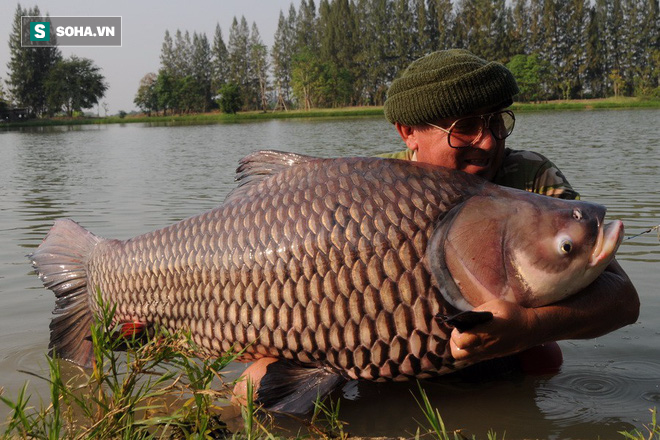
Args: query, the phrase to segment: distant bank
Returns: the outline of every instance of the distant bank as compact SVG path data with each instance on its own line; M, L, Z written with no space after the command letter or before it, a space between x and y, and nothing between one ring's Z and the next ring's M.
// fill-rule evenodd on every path
M325 117L346 117L383 116L382 106L341 108L259 112L261 111L243 112L235 114L227 114L216 112L197 114L147 116L142 114L125 116L68 118L36 119L20 122L0 123L0 128L8 128L42 126L130 123L188 123L193 124L235 122L264 119L314 118ZM660 99L620 98L569 100L548 101L535 103L513 103L512 110L520 112L558 110L581 110L639 108L660 108Z

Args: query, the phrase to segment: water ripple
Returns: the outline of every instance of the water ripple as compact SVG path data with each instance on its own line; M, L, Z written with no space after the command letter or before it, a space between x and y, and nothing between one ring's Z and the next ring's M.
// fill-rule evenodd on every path
M636 419L644 415L652 405L660 402L660 365L649 361L622 360L597 366L585 364L567 368L570 370L553 377L541 384L537 390L536 403L547 419L552 420L560 426L567 426L585 423L605 423L609 421L625 419Z

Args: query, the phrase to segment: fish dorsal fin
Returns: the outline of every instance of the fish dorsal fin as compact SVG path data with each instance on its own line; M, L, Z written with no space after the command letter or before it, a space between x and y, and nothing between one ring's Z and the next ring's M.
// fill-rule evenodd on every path
M304 163L317 159L317 157L285 152L274 150L262 150L250 154L240 159L236 174L235 180L239 186L229 193L225 201L225 203L238 199L244 196L254 185L295 165Z

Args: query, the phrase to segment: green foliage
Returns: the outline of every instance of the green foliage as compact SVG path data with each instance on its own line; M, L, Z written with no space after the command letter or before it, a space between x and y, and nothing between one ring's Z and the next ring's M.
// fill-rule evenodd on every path
M211 77L213 95L229 80L228 53L222 34L221 28L218 23L216 26L211 54L212 79Z
M105 94L108 87L103 76L100 72L100 68L94 65L92 60L85 58L79 58L73 55L68 59L59 61L51 70L45 83L45 87L48 97L48 105L52 112L65 111L68 116L73 116L73 112L93 107Z
M248 81L250 89L254 91L251 100L250 108L254 109L259 108L265 112L268 107L268 92L269 88L268 71L269 66L268 59L268 50L261 40L257 26L253 24L249 42L249 65L248 72L249 76Z
M127 113L125 111L121 110L118 112L118 116L120 119L124 119L126 117Z
M226 83L231 81L241 89L241 110L264 110L275 102L276 109L327 107L351 105L383 105L389 85L410 62L434 50L456 47L467 49L488 60L514 64L523 89L522 100L597 98L612 96L656 96L660 91L660 37L658 0L370 0L300 0L297 8L291 3L288 14L281 10L272 48L264 47L255 24L249 29L246 17L233 18L227 46L217 25L210 57L202 57L211 68L211 97ZM186 34L178 30L174 39L166 32L161 52L161 69L174 79L162 93L169 105L159 108L180 113L198 110L205 100L186 99L194 108L185 108L179 100L194 89L188 85L182 93L180 80L191 74L190 59L206 51ZM197 91L207 97L207 76L193 78L206 84Z
M274 38L274 42L271 49L272 69L277 101L276 109L287 109L290 104L291 99L290 94L291 75L294 39L295 35L295 9L292 4L287 19L281 11L279 17L278 26Z
M521 92L517 95L516 100L525 102L545 100L547 96L544 92L542 86L550 80L550 64L544 61L536 54L530 55L515 55L507 65L507 67L513 74Z
M157 80L158 76L154 73L147 73L141 80L138 90L134 99L134 103L144 112L150 117L152 112L157 112L159 108L158 96L156 90Z
M158 74L155 85L155 92L157 99L157 104L159 108L163 110L163 114L166 115L168 110L176 111L178 109L177 82L176 78L169 73L166 69L162 69Z
M219 92L220 98L219 96L218 103L220 108L222 112L230 114L236 114L241 107L241 102L242 102L240 90L237 84L231 83L227 83L220 88Z
M35 47L25 48L21 47L21 16L41 16L39 8L24 9L18 4L15 13L12 30L9 37L10 60L7 65L9 75L7 81L8 86L17 106L27 108L29 113L33 113L39 116L46 113L48 109L48 94L46 88L46 83L51 71L62 58L61 53L57 47Z
M341 68L329 61L323 61L317 56L308 51L306 51L297 55L293 62L292 78L293 94L307 111L313 107L341 107L349 104L352 91L352 78L348 69Z

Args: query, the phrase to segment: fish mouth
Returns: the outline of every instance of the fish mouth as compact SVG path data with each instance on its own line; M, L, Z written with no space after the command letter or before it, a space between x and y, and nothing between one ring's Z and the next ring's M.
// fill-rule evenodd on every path
M596 244L592 253L589 263L590 267L598 266L604 263L607 264L612 259L623 239L624 233L624 226L622 222L618 220L613 221L613 222L606 224L599 228L599 232Z

